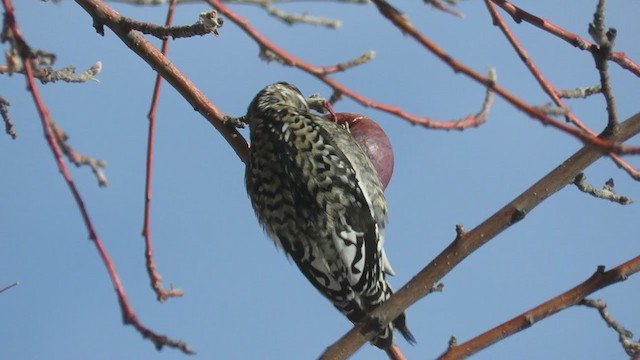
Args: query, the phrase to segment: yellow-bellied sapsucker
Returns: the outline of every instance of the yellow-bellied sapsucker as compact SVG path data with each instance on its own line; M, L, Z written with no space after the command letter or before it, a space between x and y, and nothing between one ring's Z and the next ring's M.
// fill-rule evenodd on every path
M366 314L389 298L392 293L385 274L394 274L383 249L383 230L387 216L387 209L382 187L374 166L357 142L353 139L346 128L311 112L305 98L295 86L282 82L268 86L258 93L249 106L247 116L250 128L250 160L246 170L246 184L248 193L259 221L273 240L290 256L307 279L345 315L354 323L364 320ZM371 342L376 346L385 350L393 344L393 328L397 328L410 343L415 341L407 327L404 312L377 335Z

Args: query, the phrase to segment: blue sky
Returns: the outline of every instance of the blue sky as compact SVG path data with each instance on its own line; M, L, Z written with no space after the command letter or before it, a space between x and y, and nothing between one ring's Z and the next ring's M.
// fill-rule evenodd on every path
M255 218L244 188L243 165L219 134L170 87L163 87L157 126L152 230L158 266L167 286L171 282L185 291L185 297L159 304L148 285L143 254L142 224L147 115L155 73L107 30L105 38L95 34L90 17L71 0L57 4L15 0L19 24L31 45L58 54L57 66L75 65L81 71L102 60L100 82L40 86L52 116L70 136L70 143L77 151L108 161L109 188L98 188L90 169L70 167L99 233L114 262L131 302L142 322L156 331L188 342L201 359L313 359L351 327L349 323L319 295L263 233ZM123 325L114 291L70 194L55 165L22 76L2 77L1 95L9 100L19 139L0 138L0 210L0 287L19 280L21 285L1 294L0 359L183 359L187 356L169 348L159 352L132 329ZM387 191L390 215L386 238L387 253L398 275L390 280L398 289L453 240L455 223L471 229L582 147L576 139L541 125L497 98L486 125L459 133L428 130L346 100L337 104L336 111L364 113L382 124L394 146L397 167ZM398 340L409 359L434 358L444 350L451 334L464 341L584 281L601 264L611 268L638 255L638 203L625 207L592 198L569 186L540 205L523 220L473 254L443 279L444 291L423 299L408 310L408 323L418 342L415 347ZM280 6L284 9L343 19L343 28L331 30L302 25L291 28L249 5L232 6L262 32L291 53L316 65L332 65L375 49L375 61L334 77L370 98L403 107L410 112L439 119L459 119L478 110L485 90L443 64L380 17L373 6L304 2ZM301 71L259 61L257 46L228 20L217 37L201 37L172 42L169 56L217 106L230 115L242 115L254 94L267 84L283 80L296 84L304 93L330 95L328 87ZM457 8L467 15L464 21L435 11L419 1L398 5L411 16L412 23L459 61L480 72L496 67L499 84L534 105L549 102L492 22L482 1L465 1ZM615 335L592 309L571 308L478 354L477 359L626 358ZM542 71L559 88L590 86L599 81L591 56L524 24L510 24ZM520 6L586 38L596 2L574 1L522 1ZM606 301L612 315L631 331L640 332L637 304L640 296L640 277L636 276L593 295ZM638 1L610 2L606 25L618 28L617 49L640 62ZM613 63L609 67L622 120L638 112L639 80ZM640 202L640 186L604 158L586 170L589 181L597 187L613 176L617 191ZM582 120L599 132L607 120L602 97L568 103ZM162 24L167 9L112 4L123 15ZM192 24L206 5L192 4L178 7L176 24ZM384 359L386 355L367 344L353 359ZM638 157L628 159L639 167Z

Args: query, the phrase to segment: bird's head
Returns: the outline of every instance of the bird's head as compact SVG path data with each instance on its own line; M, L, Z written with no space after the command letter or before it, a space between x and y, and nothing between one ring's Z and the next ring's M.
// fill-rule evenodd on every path
M286 82L279 82L267 86L257 94L249 106L248 111L249 119L254 114L277 112L286 108L294 108L298 110L309 110L309 107L305 98L300 91L300 90L293 85Z

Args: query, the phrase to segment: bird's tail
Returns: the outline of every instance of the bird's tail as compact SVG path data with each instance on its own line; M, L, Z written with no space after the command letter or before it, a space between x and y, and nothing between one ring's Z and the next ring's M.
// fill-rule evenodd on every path
M405 339L405 340L412 345L416 343L415 338L406 325L406 318L404 312L393 321L393 322L383 329L381 331L378 335L371 340L372 345L384 350L388 349L394 344L393 337L393 329L397 329Z
M417 342L416 341L413 335L408 328L406 324L406 317L404 312L400 315L392 322L394 327L395 328L399 331L406 341L412 345L413 345Z

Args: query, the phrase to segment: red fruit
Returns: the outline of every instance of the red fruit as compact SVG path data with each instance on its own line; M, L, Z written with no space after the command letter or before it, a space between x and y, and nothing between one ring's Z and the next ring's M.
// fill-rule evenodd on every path
M340 124L347 123L349 124L351 135L358 142L372 162L377 172L383 187L386 188L390 180L393 173L394 163L394 156L392 147L388 137L380 126L375 122L369 118L359 114L349 113L336 113L335 117L330 114L325 117L329 120L334 121Z

